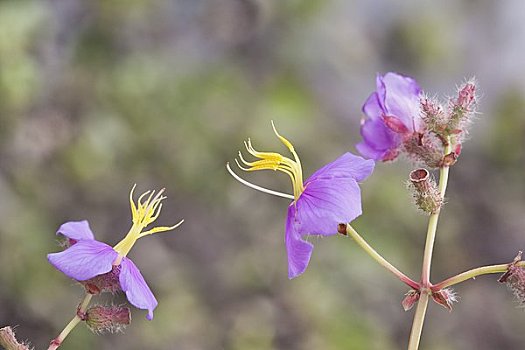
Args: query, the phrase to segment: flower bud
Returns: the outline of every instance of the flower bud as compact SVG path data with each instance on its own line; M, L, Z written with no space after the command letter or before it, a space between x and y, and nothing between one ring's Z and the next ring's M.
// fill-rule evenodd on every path
M410 186L413 191L414 200L417 207L426 213L433 214L437 212L441 207L443 202L439 191L436 182L430 177L430 173L425 168L419 168L411 172L409 176L410 180Z
M458 93L458 97L455 104L456 107L461 109L465 111L470 111L475 101L476 96L475 95L475 86L472 82L468 82L460 89Z
M413 289L412 289L405 294L405 298L403 299L402 304L404 311L407 311L411 309L419 299L420 297L420 292Z
M416 161L424 163L427 166L431 168L439 168L442 162L443 146L440 138L430 133L421 133L415 132L404 139L403 146L406 153Z
M473 113L476 102L476 88L473 82L468 82L459 89L457 98L450 101L450 109L448 121L447 128L450 132L456 130L463 130L468 123L469 123Z
M88 328L96 334L113 333L121 331L131 322L131 316L130 309L126 307L114 306L102 306L98 305L90 308L85 313L85 321Z
M521 304L525 304L525 269L517 264L521 261L522 253L521 250L515 258L513 262L508 265L508 270L497 280L501 283L506 284L509 290L514 294L516 298Z
M420 102L421 106L422 116L421 116L427 130L429 130L441 136L446 136L447 132L447 118L441 105L436 101L427 97L423 97Z
M85 286L86 292L95 295L105 292L115 293L121 291L121 288L119 280L120 270L121 268L119 264L118 266L113 266L111 271L101 275L98 275L88 280L79 282Z
M450 288L446 288L432 293L432 297L435 302L450 311L452 311L452 304L453 302L457 302L457 294Z

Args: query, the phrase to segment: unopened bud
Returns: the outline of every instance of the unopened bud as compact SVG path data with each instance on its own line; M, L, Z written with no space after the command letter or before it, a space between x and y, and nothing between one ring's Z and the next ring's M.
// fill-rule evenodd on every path
M90 307L85 313L85 320L86 324L90 330L97 334L112 333L123 331L126 326L130 324L131 320L131 316L130 309L126 307L114 306L99 306Z
M446 288L432 293L432 297L435 302L450 311L452 311L452 306L453 302L457 302L457 294L450 288Z
M120 270L121 268L119 264L118 266L113 266L111 271L101 275L96 276L88 280L79 282L85 286L85 288L88 293L95 295L105 292L115 293L121 291L121 288L119 280Z
M441 207L443 201L435 181L431 177L429 171L423 168L412 171L409 176L410 180L410 185L413 190L413 194L416 206L427 214L435 214Z
M404 311L407 311L411 309L419 299L420 297L420 292L413 289L412 289L405 294L405 298L403 299L402 304Z
M439 168L442 162L443 146L441 139L437 136L427 132L423 133L415 132L404 139L403 143L404 149L408 155L416 161L424 163L427 166L431 168Z
M447 132L447 118L441 105L436 101L427 97L423 97L420 102L422 114L422 119L425 124L426 129L434 132L438 135L442 136L446 136Z
M476 96L475 95L475 91L476 89L474 84L470 82L468 83L467 83L460 89L458 93L458 97L456 101L456 107L459 108L463 109L465 111L470 111L475 101Z
M513 262L508 265L508 270L500 277L498 281L507 285L508 289L512 291L516 298L521 304L525 304L525 269L517 264L521 261L522 253L521 250L515 258Z
M469 123L473 113L476 102L476 88L473 82L468 82L459 89L457 98L450 101L450 109L447 128L449 131L458 130L463 130Z

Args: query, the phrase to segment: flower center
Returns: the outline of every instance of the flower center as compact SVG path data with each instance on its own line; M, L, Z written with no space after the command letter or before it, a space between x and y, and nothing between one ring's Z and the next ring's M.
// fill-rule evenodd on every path
M168 197L163 196L164 189L162 189L155 194L155 191L148 191L142 194L138 199L136 205L133 200L133 192L136 186L135 184L130 193L130 201L132 216L132 226L126 236L113 248L119 255L113 265L119 265L123 257L127 255L137 240L147 235L172 230L179 226L184 220L170 227L162 226L152 228L146 231L143 231L145 228L156 220L160 214L162 207L162 201Z

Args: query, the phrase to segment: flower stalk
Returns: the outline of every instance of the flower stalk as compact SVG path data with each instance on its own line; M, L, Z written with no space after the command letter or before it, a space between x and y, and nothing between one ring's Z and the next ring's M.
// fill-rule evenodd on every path
M452 286L476 277L481 275L490 274L504 273L509 269L509 264L498 264L494 265L484 266L472 269L459 274L442 281L432 286L431 289L435 291ZM521 261L516 264L516 266L525 267L525 261Z
M435 213L430 216L427 231L423 260L421 280L421 296L415 313L411 332L410 336L408 350L416 350L418 349L425 318L431 286L430 277L430 273L433 249L435 240L440 211L440 207ZM438 189L443 201L445 194L448 182L449 170L449 165L445 165L440 168L440 172ZM450 137L446 137L446 146L444 151L444 155L447 155L452 152Z
M340 224L339 233L350 236L367 254L382 266L391 272L397 277L404 283L415 290L419 290L420 286L419 284L408 277L398 269L389 262L367 243L359 234L350 224Z
M69 334L82 320L81 316L85 313L93 295L87 292L84 298L78 308L75 317L71 320L57 337L51 341L48 350L56 350L61 345L64 340Z

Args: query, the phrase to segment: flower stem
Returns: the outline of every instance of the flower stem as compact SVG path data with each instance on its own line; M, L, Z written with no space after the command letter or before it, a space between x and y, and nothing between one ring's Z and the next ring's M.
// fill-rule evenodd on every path
M79 315L84 314L90 302L93 295L87 292L80 305L74 318L71 320L57 337L51 341L48 350L56 350L61 345L64 340L69 334L82 320Z
M460 283L475 277L482 275L488 274L503 273L507 271L509 267L509 264L500 264L496 265L484 266L469 270L449 278L432 286L431 288L434 292ZM520 261L522 262L517 263L517 266L525 267L525 261Z
M432 257L433 250L439 217L440 211L439 209L438 211L430 216L428 226L424 254L423 259L423 263L421 279L423 285L427 287L430 286L430 272ZM448 182L449 171L449 167L442 167L440 170L439 187L439 191L442 199L444 199L445 194Z
M429 300L429 293L422 291L419 299L414 318L409 341L408 350L416 350L418 349L421 336L427 308Z
M408 277L385 259L365 241L353 227L349 223L346 226L346 233L353 238L356 243L371 257L382 266L391 272L403 282L412 288L416 290L420 288L419 284Z
M431 287L430 278L430 273L432 256L440 210L438 209L436 213L432 214L429 219L425 246L423 258L421 281L422 288L420 289L421 295L414 317L408 348L410 350L416 350L418 349L429 299L430 287ZM439 183L439 190L442 200L444 198L448 182L449 170L449 166L444 166L440 168ZM447 139L447 145L444 151L444 155L450 154L451 150L450 136Z

